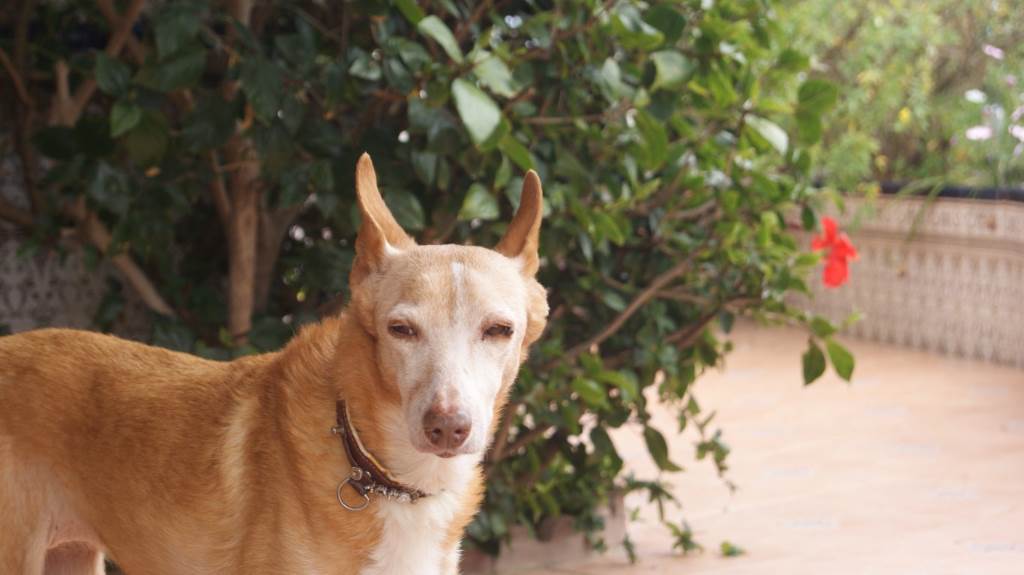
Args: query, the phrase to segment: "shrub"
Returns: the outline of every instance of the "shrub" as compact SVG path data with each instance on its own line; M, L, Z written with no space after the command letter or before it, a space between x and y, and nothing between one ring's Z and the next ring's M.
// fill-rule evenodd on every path
M400 222L426 242L494 242L515 205L524 169L537 169L544 183L548 213L542 239L542 283L550 289L551 327L523 371L486 463L490 476L486 505L468 531L469 541L494 553L513 522L534 526L553 516L571 514L584 531L598 526L595 510L613 489L646 489L659 501L672 498L659 482L626 478L609 429L631 424L640 430L659 469L676 473L665 432L650 424L650 401L666 402L678 411L678 430L694 425L702 437L694 452L724 472L729 449L698 402L693 383L729 351L728 334L737 314L807 324L813 329L804 371L809 382L826 369L819 339L847 377L853 361L831 337L835 327L787 305L786 294L806 291L804 279L819 259L799 247L794 228L814 229L821 196L806 180L825 112L836 102L836 88L808 72L808 57L788 47L768 1L756 0L657 2L439 2L427 11L411 1L233 3L225 12L201 2L129 3L122 12L104 1L43 4L6 16L13 32L3 41L12 87L7 99L32 211L1 205L3 216L26 230L37 247L47 247L63 226L78 225L87 243L113 260L127 289L139 294L153 312L153 343L219 359L279 348L298 325L335 310L344 294L356 222L351 184L356 156L371 152L389 203ZM102 329L117 315L120 295L114 290L96 320Z
M998 0L936 0L928 2L891 2L883 0L838 3L827 0L801 0L783 5L783 26L801 49L818 56L813 63L822 75L843 86L844 97L825 133L826 151L819 172L824 181L849 191L864 181L932 179L978 186L1024 186L1024 36L1024 13L1017 2Z

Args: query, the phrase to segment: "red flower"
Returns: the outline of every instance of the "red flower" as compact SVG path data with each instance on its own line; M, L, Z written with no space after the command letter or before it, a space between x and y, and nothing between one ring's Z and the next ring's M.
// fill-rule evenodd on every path
M858 255L856 250L845 233L839 231L837 223L830 217L822 218L823 231L822 235L813 239L811 246L813 250L827 250L826 259L823 276L823 282L826 287L838 287L844 284L848 278L848 261L857 259Z

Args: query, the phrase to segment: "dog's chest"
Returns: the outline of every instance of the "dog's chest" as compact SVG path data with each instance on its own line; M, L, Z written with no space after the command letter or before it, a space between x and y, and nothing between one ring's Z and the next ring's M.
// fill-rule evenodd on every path
M382 526L381 537L371 555L371 562L363 571L363 575L444 575L449 572L454 573L458 562L458 545L453 549L444 549L450 527L460 507L460 499L452 492L442 492L423 499L414 504L384 501L376 510Z

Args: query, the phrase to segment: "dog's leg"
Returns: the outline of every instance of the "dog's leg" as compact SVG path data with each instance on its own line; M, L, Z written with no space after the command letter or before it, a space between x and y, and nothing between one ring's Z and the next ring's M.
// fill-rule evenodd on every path
M105 568L103 554L96 549L83 543L68 543L47 551L44 575L105 575Z
M43 510L45 506L44 498L13 454L9 440L0 434L0 573L15 575L42 575L46 549L46 531L42 522Z

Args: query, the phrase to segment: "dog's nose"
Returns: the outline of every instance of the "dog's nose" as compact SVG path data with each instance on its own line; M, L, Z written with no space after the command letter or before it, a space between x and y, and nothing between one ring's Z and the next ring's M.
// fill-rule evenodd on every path
M444 410L433 407L424 415L423 422L424 433L430 444L437 448L450 450L455 449L464 444L470 433L472 423L468 414L460 409Z

